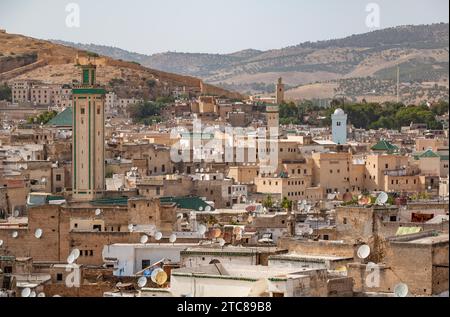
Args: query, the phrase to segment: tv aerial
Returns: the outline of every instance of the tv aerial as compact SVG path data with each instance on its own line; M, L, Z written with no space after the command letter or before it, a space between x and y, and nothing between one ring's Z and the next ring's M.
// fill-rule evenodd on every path
M370 256L370 251L371 251L369 246L367 245L363 245L359 247L357 251L357 256L361 259L365 259Z
M34 234L35 238L39 239L41 238L43 234L43 230L39 228L37 229L36 229Z

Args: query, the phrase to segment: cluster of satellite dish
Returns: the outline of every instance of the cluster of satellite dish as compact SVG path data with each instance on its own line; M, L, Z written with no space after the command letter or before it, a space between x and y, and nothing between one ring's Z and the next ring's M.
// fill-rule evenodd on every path
M377 197L375 201L375 205L382 206L384 206L387 202L389 198L388 194L384 192L381 192ZM366 206L371 205L372 199L372 197L371 196L361 195L358 199L358 205L362 206ZM353 199L351 199L347 201L351 201Z
M140 288L142 288L146 286L148 281L147 278L149 275L152 282L160 286L166 283L166 282L168 278L167 274L162 268L158 267L152 270L148 270L148 269L144 271L144 276L142 276L138 279L137 283Z
M31 288L25 287L27 288L23 288L21 292L21 297L45 297L45 293L41 292L37 294L35 291L30 289Z
M149 238L147 234L145 234L141 236L140 241L141 244L146 244L148 242ZM157 232L154 234L154 238L156 241L160 241L162 239L163 235L161 232ZM176 237L175 235L175 239L176 241Z

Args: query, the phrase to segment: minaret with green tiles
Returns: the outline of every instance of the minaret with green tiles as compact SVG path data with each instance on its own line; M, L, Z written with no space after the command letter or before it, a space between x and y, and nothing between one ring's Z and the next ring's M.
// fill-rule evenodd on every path
M96 84L96 66L92 64L80 65L82 74L81 79L81 84L73 87L73 127L72 150L72 178L73 200L88 201L99 198L103 195L105 187L104 168L104 143L105 145L104 126L105 89Z

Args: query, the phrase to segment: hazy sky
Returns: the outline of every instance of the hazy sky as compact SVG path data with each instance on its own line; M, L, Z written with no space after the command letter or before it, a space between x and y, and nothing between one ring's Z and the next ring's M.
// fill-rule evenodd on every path
M265 50L295 45L307 41L313 41L344 37L356 33L364 33L375 29L366 26L366 4L377 3L380 9L380 28L408 24L425 24L449 21L449 0L159 0L0 0L0 28L6 28L9 33L18 33L42 39L58 39L77 42L110 45L145 54L169 51L188 52L228 53L249 48ZM66 6L70 3L78 3L80 10L80 28L70 28L66 26Z

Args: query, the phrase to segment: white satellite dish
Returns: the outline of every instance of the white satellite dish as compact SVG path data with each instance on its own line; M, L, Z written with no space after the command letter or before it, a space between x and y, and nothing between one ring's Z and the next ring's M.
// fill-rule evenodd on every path
M198 228L198 232L200 235L204 235L206 232L207 228L206 226L201 224L201 226L200 224Z
M147 283L147 278L144 276L143 276L139 278L137 283L140 288L145 287Z
M211 212L211 205L210 207L209 205L205 207L205 211L209 212L210 210Z
M39 292L41 293L38 293L37 297L46 297L45 293L43 292Z
M74 260L78 259L78 258L80 255L80 250L76 248L71 251L71 255L75 256L74 257Z
M162 235L163 236L161 232L156 232L154 237L156 241L157 240L158 241L162 239Z
M68 257L67 259L67 263L69 264L73 264L76 259L75 258L74 254L71 253Z
M400 284L396 284L394 288L394 293L395 297L406 297L408 294L409 290L407 285L403 283L398 283Z
M31 297L36 297L36 295L37 295L35 291L31 291L30 295L28 296Z
M198 209L199 211L203 211L203 207L201 205Z
M21 297L30 297L31 293L31 289L27 287L28 288L24 288L21 292Z
M199 169L196 169L195 172L198 173L199 171Z
M182 213L178 213L177 216L177 220L180 221L184 219L182 218L184 218Z
M13 214L14 217L18 217L20 213L20 211L19 210L15 210Z
M17 238L19 234L17 233L19 232L15 231L13 232L12 233L12 238Z
M98 216L100 215L102 211L100 210L102 209L96 209L95 211L95 215Z
M4 240L0 240L0 248L2 246L4 242L2 241Z
M43 230L39 228L35 230L35 234L34 234L37 239L40 239L42 237L43 231Z
M314 229L312 228L308 228L307 233L308 235L312 235L314 233Z
M134 226L133 224L129 224L128 227L129 231L132 232L133 232Z
M223 247L226 243L227 242L223 239L221 237L218 241L220 246Z
M389 195L384 192L381 192L378 196L376 200L376 204L382 206L380 205L384 205L387 202L389 197L387 196Z
M148 236L146 235L142 235L140 239L140 243L142 244L146 244L148 241Z
M236 241L238 241L242 240L242 234L237 234L236 237Z
M357 256L361 259L365 259L370 255L370 251L371 251L369 246L367 245L363 245L359 247L357 251Z
M170 243L174 243L177 239L177 238L176 234L171 234L169 238L169 241Z

